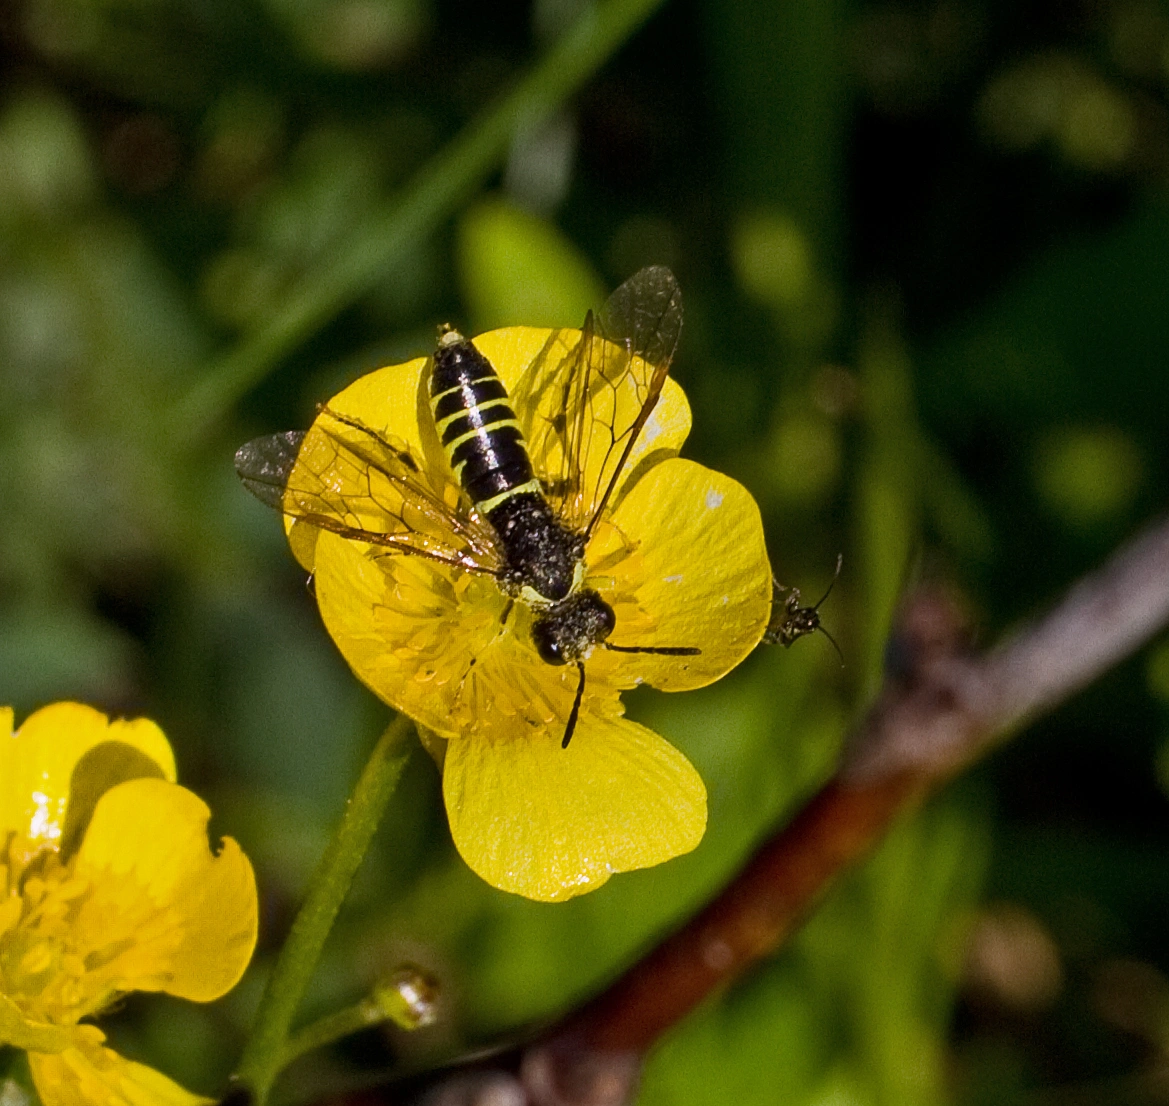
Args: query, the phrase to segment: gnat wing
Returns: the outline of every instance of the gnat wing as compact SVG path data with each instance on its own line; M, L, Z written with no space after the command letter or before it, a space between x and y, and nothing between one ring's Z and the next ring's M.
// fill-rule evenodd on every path
M597 319L590 312L579 334L579 338L560 358L548 357L534 365L524 387L535 400L537 414L528 433L534 463L544 479L549 496L564 523L587 537L608 505L623 475L639 462L648 445L640 438L665 386L682 325L681 294L673 274L663 266L642 269L616 290Z
M405 443L325 406L308 432L291 431L260 438L243 445L235 454L236 469L245 487L262 501L298 521L394 552L419 555L472 572L498 575L500 562L490 530L471 515L457 486L445 475L427 472Z

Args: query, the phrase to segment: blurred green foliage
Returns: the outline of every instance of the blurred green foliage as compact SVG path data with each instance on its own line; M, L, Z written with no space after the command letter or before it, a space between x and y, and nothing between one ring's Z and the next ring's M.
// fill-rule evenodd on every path
M0 14L0 696L19 713L64 696L158 719L176 745L181 772L258 864L265 929L256 967L234 995L208 1009L136 995L108 1025L118 1047L211 1094L230 1072L272 954L385 711L351 677L324 634L276 519L237 487L231 452L250 435L307 424L316 404L363 371L427 351L436 325L578 324L608 289L648 262L674 266L686 296L687 324L676 370L695 411L689 454L737 475L762 503L780 581L819 596L842 549L845 572L822 614L847 657L844 670L821 639L757 655L716 687L677 698L639 692L629 708L683 748L709 784L710 830L696 853L564 905L540 906L488 889L462 868L449 843L434 766L416 754L329 946L305 1016L353 1002L402 960L433 970L445 988L441 1024L413 1035L369 1033L298 1062L283 1088L289 1101L430 1062L565 1009L704 900L830 770L843 734L880 681L884 635L907 582L943 576L964 588L985 641L1050 599L1165 503L1169 439L1169 203L1169 9L1155 0L1109 0L1073 8L991 0L700 0L667 4L606 65L578 58L582 92L541 92L539 117L510 116L489 141L461 127L537 67L590 6L582 0L480 6L415 0L21 0ZM790 948L683 1024L650 1061L643 1102L827 1105L1162 1102L1168 999L1169 663L1166 646L1122 668L894 831L868 865L840 886Z

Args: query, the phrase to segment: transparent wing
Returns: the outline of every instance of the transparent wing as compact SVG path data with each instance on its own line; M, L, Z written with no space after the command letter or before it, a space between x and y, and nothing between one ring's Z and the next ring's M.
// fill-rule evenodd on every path
M390 551L419 555L477 573L499 575L500 561L491 531L472 515L456 484L442 474L427 473L405 443L325 407L308 432L285 432L247 442L235 455L235 467L245 487L262 501L292 518L351 539L383 547Z
M595 336L595 319L590 311L580 331L566 329L558 332L534 361L516 387L515 394L528 397L523 409L528 415L520 414L530 456L548 497L563 522L578 531L587 521L573 508L580 493L580 461L583 448L583 429L589 408L584 398L589 380L589 355Z
M517 390L533 398L535 414L526 432L533 460L563 523L587 537L605 509L621 477L635 457L640 436L661 395L679 339L682 321L681 293L673 274L663 266L643 268L616 290L597 319L589 314L574 343L553 348L535 361Z
M641 270L615 290L603 309L601 317L601 332L610 341L624 344L649 365L669 367L678 345L683 319L681 293L673 273L665 266L651 266Z

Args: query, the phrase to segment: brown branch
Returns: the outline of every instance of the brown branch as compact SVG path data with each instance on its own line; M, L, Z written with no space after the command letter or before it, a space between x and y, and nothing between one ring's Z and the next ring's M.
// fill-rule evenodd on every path
M867 854L899 814L960 771L1026 721L1058 704L1139 647L1169 622L1169 520L1128 544L1102 569L1077 584L1058 607L981 658L969 653L959 607L940 591L922 591L907 600L890 643L890 668L884 689L848 743L837 773L776 836L767 841L712 903L646 955L601 994L526 1045L477 1065L432 1074L421 1084L373 1091L347 1101L352 1106L408 1101L421 1091L428 1106L470 1106L492 1102L536 1106L618 1106L633 1097L644 1051L704 999L776 949L789 937L841 871Z

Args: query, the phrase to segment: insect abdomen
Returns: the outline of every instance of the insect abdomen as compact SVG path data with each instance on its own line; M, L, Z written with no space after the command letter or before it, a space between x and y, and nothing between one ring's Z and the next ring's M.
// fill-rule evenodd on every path
M533 472L520 425L509 402L505 388L488 359L456 331L449 330L440 337L430 381L431 406L437 431L453 473L478 509L486 516L517 493L541 491Z

